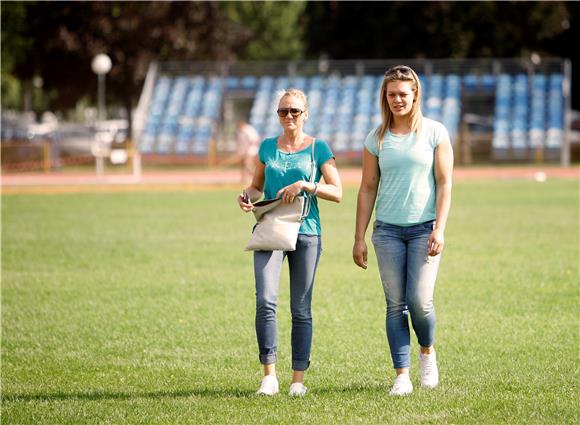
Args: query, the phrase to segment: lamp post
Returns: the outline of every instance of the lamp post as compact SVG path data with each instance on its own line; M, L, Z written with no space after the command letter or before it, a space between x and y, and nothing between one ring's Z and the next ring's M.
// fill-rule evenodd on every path
M93 59L91 65L92 70L98 77L98 121L102 121L106 118L105 99L105 75L111 70L112 64L110 57L105 54L98 54ZM96 174L100 176L104 173L104 163L102 142L99 137L97 137Z
M91 66L93 71L98 77L98 120L105 120L105 77L107 73L111 70L112 64L111 60L108 55L104 54L97 54L93 59Z

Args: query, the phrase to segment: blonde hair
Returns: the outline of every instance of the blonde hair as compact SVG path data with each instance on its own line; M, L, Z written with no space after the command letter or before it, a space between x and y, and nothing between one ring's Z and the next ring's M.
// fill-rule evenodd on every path
M390 127L392 119L392 113L389 107L387 97L387 84L394 81L409 81L413 83L412 86L415 96L414 101L409 116L409 125L412 132L420 133L423 115L421 109L421 85L418 77L414 70L407 66L403 65L398 65L390 68L386 71L380 91L380 105L382 117L382 124L374 130L377 137L377 145L380 151L382 147L384 137Z
M285 97L290 96L295 97L302 101L303 102L305 111L309 110L308 109L308 103L306 94L301 90L294 88L288 88L290 89L278 91L277 94L278 100L278 104L282 98Z

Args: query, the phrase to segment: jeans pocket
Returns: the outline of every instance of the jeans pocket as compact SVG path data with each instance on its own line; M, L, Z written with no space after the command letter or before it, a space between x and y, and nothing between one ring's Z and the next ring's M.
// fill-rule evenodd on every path
M379 231L376 229L375 229L372 234L371 237L371 243L376 246L378 242L379 242L381 237L380 238Z
M375 245L379 245L384 244L387 239L394 234L393 230L391 226L385 223L378 221L374 222L374 227L371 238L371 242Z

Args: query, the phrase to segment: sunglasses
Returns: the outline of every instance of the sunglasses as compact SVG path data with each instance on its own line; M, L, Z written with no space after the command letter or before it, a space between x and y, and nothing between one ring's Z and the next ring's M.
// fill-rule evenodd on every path
M398 65L390 68L386 71L384 75L387 76L394 74L399 73L405 76L412 76L412 69L407 66L402 65Z
M279 117L286 117L289 113L295 118L301 115L304 111L300 109L296 108L282 108L277 110L277 113Z

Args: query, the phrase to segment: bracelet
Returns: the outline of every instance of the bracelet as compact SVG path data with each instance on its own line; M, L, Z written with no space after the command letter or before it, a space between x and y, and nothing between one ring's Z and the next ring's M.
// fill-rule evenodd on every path
M313 192L312 193L313 196L316 195L316 194L318 190L318 183L314 182L315 187Z

